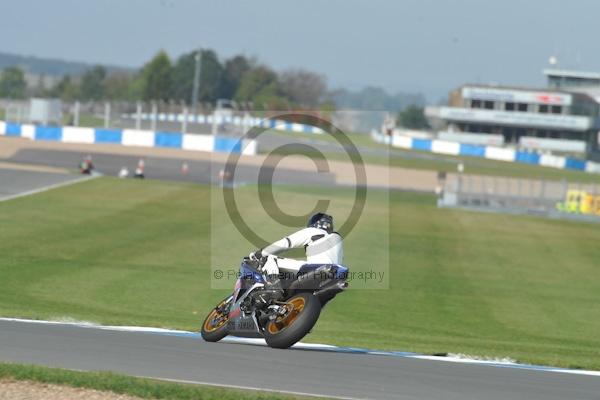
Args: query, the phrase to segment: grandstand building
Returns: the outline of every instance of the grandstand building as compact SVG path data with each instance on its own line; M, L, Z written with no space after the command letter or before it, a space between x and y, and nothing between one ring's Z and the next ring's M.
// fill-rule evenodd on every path
M600 74L586 73L558 70L543 70L548 79L548 89L539 89L492 85L466 84L452 91L447 105L427 107L426 114L439 134L453 135L461 138L490 136L499 137L505 144L535 150L548 150L587 154L591 158L600 158L598 131L600 127Z

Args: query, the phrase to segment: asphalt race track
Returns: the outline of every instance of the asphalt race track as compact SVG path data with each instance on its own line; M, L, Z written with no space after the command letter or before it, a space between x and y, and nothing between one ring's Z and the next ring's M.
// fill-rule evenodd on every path
M74 169L82 159L83 155L91 154L95 169L104 175L116 176L122 167L126 167L132 175L140 158L135 156L88 152L33 149L21 149L8 160L15 163L30 164ZM145 164L145 176L151 179L182 181L211 184L219 181L219 173L225 166L224 162L196 161L186 161L189 167L189 173L184 175L180 172L184 160L162 157L144 156ZM335 176L330 173L316 173L277 168L273 175L273 184L315 184L330 185L335 184ZM260 168L253 166L236 167L236 182L247 182L257 184ZM263 167L269 172L273 172L273 167Z
M46 188L50 186L64 184L81 179L81 176L62 173L23 170L0 168L0 201L27 193Z
M380 355L372 355L302 349L280 350L259 346L227 343L207 343L196 337L176 336L165 334L103 330L99 328L0 320L0 361L30 363L81 370L109 370L130 375L176 380L188 382L254 388L346 398L458 400L469 399L503 400L510 399L552 400L577 399L600 399L600 377L479 365L463 364Z

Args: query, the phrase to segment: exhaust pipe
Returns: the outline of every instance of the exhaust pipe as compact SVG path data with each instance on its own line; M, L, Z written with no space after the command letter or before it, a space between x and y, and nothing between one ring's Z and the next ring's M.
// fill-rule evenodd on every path
M348 286L348 282L346 281L339 281L341 282L336 282L336 283L323 289L319 290L314 293L314 295L320 298L323 298L332 297L341 292L345 290Z

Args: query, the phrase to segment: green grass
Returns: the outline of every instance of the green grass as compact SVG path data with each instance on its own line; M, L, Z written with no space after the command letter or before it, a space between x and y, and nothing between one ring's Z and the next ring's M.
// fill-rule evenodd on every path
M458 164L462 162L465 167L465 173L472 174L536 179L559 180L566 180L574 182L593 183L600 183L600 174L594 174L573 170L564 170L521 163L505 162L472 157L444 155L417 150L410 150L394 148L390 150L389 146L374 142L368 134L348 133L348 137L359 150L367 148L389 151L387 155L374 155L361 152L361 156L365 163L415 169L451 172L456 172ZM335 138L331 135L326 134L318 135L309 135L304 133L275 131L269 131L277 135L301 139L309 139L318 142L335 143ZM324 154L327 159L349 161L349 157L342 153L326 152ZM312 156L316 156L315 152Z
M558 180L565 180L573 182L600 183L600 174L594 174L573 170L564 170L521 163L506 162L469 157L447 156L436 155L440 158L436 160L417 159L405 157L407 155L424 152L415 150L415 151L404 150L400 152L393 150L398 154L405 154L378 161L376 157L366 157L366 162L370 162L407 168L423 169L456 173L457 169L457 165L462 162L464 166L464 173L468 174L511 177L535 179ZM434 153L426 153L432 155Z
M282 137L300 139L308 139L321 141L331 143L339 143L333 135L327 133L321 134L311 134L299 132L293 132L281 130L268 130L268 134L276 135ZM374 141L369 134L354 132L343 132L346 137L357 147L379 148L384 149L388 148L388 146Z
M8 380L27 381L106 391L148 399L208 400L282 400L303 399L307 397L290 396L274 393L234 390L201 385L191 385L174 383L142 378L138 378L107 372L84 372L28 365L0 363L0 382L4 379Z
M104 127L104 119L97 117L93 115L85 114L81 114L79 117L79 122L78 127ZM74 116L71 114L65 114L62 121L63 125L73 126L74 122Z
M523 362L600 370L600 309L597 298L600 291L600 230L597 225L535 218L479 213L436 208L434 198L424 194L369 192L367 208L355 230L345 240L345 258L352 271L389 270L384 283L371 282L368 290L359 282L351 282L351 288L327 306L312 334L306 340L340 345L434 353L464 353L472 355L510 357ZM227 223L219 192L200 185L102 178L40 194L0 203L0 315L33 318L71 318L109 324L144 325L197 330L207 311L228 292L229 283L211 282L211 266L233 268L254 246L242 240L231 223ZM292 188L275 189L275 197L288 213L306 212L318 198L331 198L334 215L342 220L352 203L351 190ZM241 214L267 238L276 239L292 229L279 227L261 215L254 187L239 190L237 202L243 206Z

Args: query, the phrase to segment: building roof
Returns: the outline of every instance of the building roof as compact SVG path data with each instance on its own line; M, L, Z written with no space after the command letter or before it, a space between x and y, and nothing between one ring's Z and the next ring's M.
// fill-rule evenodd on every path
M538 87L530 87L510 85L484 84L478 84L469 83L461 85L454 90L459 90L465 87L469 87L484 88L506 90L524 91L546 93L551 93L564 94L571 95L579 99L593 102L597 102L593 95L589 95L587 91L576 88L569 88L569 90L557 89L545 87L540 88Z
M557 69L544 69L543 74L547 76L556 76L572 78L589 79L593 79L600 80L600 72L591 72L571 70Z

